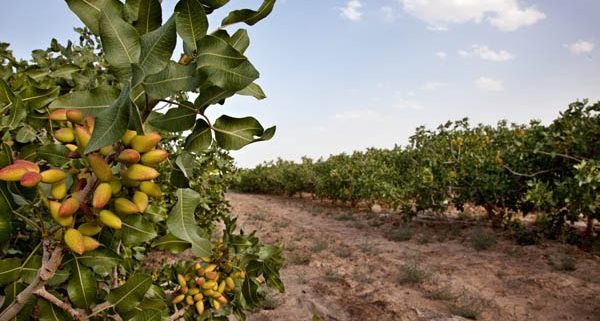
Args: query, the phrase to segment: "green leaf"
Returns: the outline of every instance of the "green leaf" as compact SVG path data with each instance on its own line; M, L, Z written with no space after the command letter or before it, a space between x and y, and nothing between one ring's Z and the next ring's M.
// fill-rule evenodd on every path
M128 128L130 107L131 101L129 96L130 90L128 85L123 88L119 97L110 107L99 113L95 123L95 127L85 153L97 150L105 146L113 144L121 138Z
M174 95L179 92L192 90L198 87L202 79L196 71L196 67L194 64L186 65L182 65L171 61L165 69L157 74L149 75L143 83L149 98L156 100L168 97Z
M122 260L120 256L113 251L107 248L99 248L99 249L92 251L85 252L85 253L77 258L80 263L93 269L95 273L103 276L107 276L113 272L113 268L117 266Z
M19 98L15 98L15 99L10 106L10 111L8 115L3 116L0 120L0 126L4 128L13 129L19 127L27 116L27 109L25 105Z
M124 320L131 321L161 321L165 319L166 314L164 311L150 310L143 310L133 314L134 315L130 318Z
M156 227L154 223L150 221L145 219L142 215L129 215L122 220L123 227L121 233L123 240L124 244L129 245L135 245L143 243L149 241L157 237Z
M199 113L204 113L205 111L210 105L218 103L229 97L233 96L236 93L233 91L228 91L221 88L217 86L209 86L201 89L199 95L196 99L194 103L195 108L198 109Z
M209 148L212 142L212 132L207 122L203 119L198 119L194 128L193 132L187 137L185 145L185 150L189 152L201 153Z
M181 152L181 153L177 158L175 162L175 163L179 169L180 169L187 179L192 179L193 175L193 170L195 166L194 157L192 154L185 152Z
M109 4L117 8L119 4L114 0L66 0L68 6L93 33L100 36L100 16L101 12L106 5Z
M224 115L217 119L213 127L215 131L215 138L220 147L229 150L237 150L251 143L259 141L271 139L275 132L275 127L264 130L261 124L256 119L252 117L236 118Z
M131 65L138 62L140 57L141 47L139 35L135 28L122 19L120 15L116 14L111 14L111 10L102 10L100 21L100 34L105 58L121 79L127 79L131 77Z
M206 77L208 82L223 89L236 92L245 88L254 81L259 78L259 73L249 61L246 60L234 68L225 68L215 65L207 65L199 69L202 76Z
M63 268L56 271L55 274L47 283L48 286L55 286L63 283L70 279L71 271L71 265L68 265Z
M250 40L247 31L244 29L238 29L231 37L229 41L230 44L238 51L243 54L249 46L250 44Z
M75 91L59 97L48 106L49 109L76 109L81 110L84 114L88 114L95 116L112 105L119 95L119 90L112 86L108 86L104 85L90 90L80 91Z
M29 104L30 108L37 109L41 108L49 104L54 99L59 95L60 90L59 86L48 88L41 88L33 86L27 86L19 95L22 99L22 101Z
M211 9L212 10L217 9L223 6L229 2L229 0L199 0L203 5Z
M39 312L39 321L59 321L72 320L63 310L59 308L45 300L38 300ZM60 301L60 296L56 295Z
M91 305L96 303L97 285L93 272L88 268L82 265L76 256L72 263L72 276L67 285L67 292L70 300L76 308L86 309L91 307Z
M153 74L161 71L167 66L173 53L177 40L176 36L175 21L172 16L164 25L157 29L142 36L141 39L141 48L140 65L146 74Z
M0 103L2 103L2 105L7 105L2 108L3 111L8 110L9 107L15 102L16 98L10 87L7 82L3 79L0 78Z
M221 25L224 26L230 25L236 23L243 22L249 25L253 25L268 16L272 11L276 1L274 0L264 0L262 4L257 11L252 10L248 9L236 10L229 13L228 16L223 19Z
M191 246L189 242L180 239L169 233L163 237L154 241L152 244L152 247L156 247L160 250L167 250L174 254L178 254L182 252Z
M61 167L71 160L67 157L69 151L64 145L58 144L49 144L38 147L35 151L35 161L45 160L52 165L59 167Z
M133 309L141 302L144 297L144 295L152 284L152 280L149 275L135 274L127 280L127 282L122 286L116 289L112 290L108 296L108 302L115 306L117 311L120 313L124 313Z
M166 114L159 117L153 119L149 122L151 126L161 130L172 132L181 132L185 130L191 129L194 125L196 119L197 113L195 109L193 108L193 104L188 102L183 104L190 106L187 108L181 107L169 109Z
M220 38L227 42L240 53L243 54L246 50L250 44L250 40L247 31L244 29L238 29L231 37L225 29L220 29L212 33L212 35Z
M20 143L28 143L34 140L36 136L36 130L31 127L31 126L27 125L23 125L17 132L15 138L16 141Z
M8 191L6 188L6 182L0 182L0 247L4 246L8 242L11 237L12 233L12 229L11 220L10 214L12 210L11 204L13 200L5 197L8 195Z
M167 220L167 226L169 231L177 238L190 242L192 245L192 253L197 256L210 256L212 251L211 248L211 244L209 240L201 236L199 227L195 219L195 210L200 202L200 194L190 189L178 189L176 193L177 202L172 209Z
M0 287L7 284L13 282L18 279L21 271L21 263L20 259L16 258L9 258L0 260Z
M208 35L200 40L198 43L199 48L196 60L198 68L201 68L206 66L227 69L231 69L237 67L248 59L240 53L226 41L218 37Z
M245 88L236 93L240 95L251 96L259 100L265 99L267 97L266 96L261 87L255 83L251 84Z
M41 266L42 262L42 257L39 255L30 255L24 263L22 267L22 271L21 276L22 281L28 284L32 283L36 279L37 273Z
M193 51L197 50L197 43L201 38L205 36L208 28L208 21L202 4L197 0L180 0L175 7L176 25L177 32L182 39L186 47Z
M135 24L139 35L143 35L148 33L160 27L162 23L162 12L161 5L159 0L140 0L136 24Z

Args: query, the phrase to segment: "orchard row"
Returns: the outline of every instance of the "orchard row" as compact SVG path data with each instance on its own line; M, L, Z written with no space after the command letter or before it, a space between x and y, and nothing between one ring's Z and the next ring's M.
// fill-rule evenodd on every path
M564 234L569 223L585 220L587 240L593 236L594 220L600 219L600 117L600 103L592 104L584 101L573 103L547 126L536 120L524 125L510 124L502 120L495 126L481 125L471 126L467 119L446 122L433 131L419 126L406 147L397 146L392 149L370 149L366 151L331 156L327 159L314 160L304 157L301 163L279 160L262 164L253 169L240 169L240 180L235 188L244 192L293 195L301 192L310 193L316 197L344 202L352 205L363 204L379 204L413 215L422 211L444 212L451 205L462 211L465 203L483 207L496 227L502 224L524 228L513 220L516 213L526 215L535 210L541 231L547 237L558 237Z

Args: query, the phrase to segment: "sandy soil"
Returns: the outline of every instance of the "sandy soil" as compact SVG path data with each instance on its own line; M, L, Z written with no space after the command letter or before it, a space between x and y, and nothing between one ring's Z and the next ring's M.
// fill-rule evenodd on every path
M390 230L396 229L398 238L402 238L402 231L398 232L399 223L393 215L360 212L305 200L271 196L238 194L230 193L228 198L232 205L232 213L238 217L240 225L246 231L256 230L265 242L280 242L285 245L287 262L281 274L287 291L283 295L269 294L265 309L249 316L250 321L290 321L311 320L315 314L323 320L388 320L451 321L466 320L462 316L488 321L514 320L541 321L567 320L580 321L588 320L600 321L600 257L579 250L573 247L550 242L535 246L519 246L499 232L486 231L496 237L497 243L487 250L476 251L472 244L473 236L483 231L471 222L442 224L437 220L411 224L412 239L405 241L390 241ZM575 271L564 271L574 265Z

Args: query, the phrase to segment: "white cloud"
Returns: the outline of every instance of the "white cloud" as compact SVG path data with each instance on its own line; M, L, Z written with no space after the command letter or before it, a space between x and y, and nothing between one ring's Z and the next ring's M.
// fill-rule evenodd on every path
M398 17L398 15L395 9L390 6L384 6L380 8L380 13L384 21L389 22L395 22Z
M484 45L472 45L469 50L462 50L458 51L458 54L463 57L473 57L471 56L477 57L483 60L491 61L496 62L503 62L511 60L516 57L508 51L504 50L495 51Z
M446 85L448 84L441 82L428 82L420 87L421 90L428 91L433 91L442 87L448 86Z
M574 54L585 54L590 53L594 50L595 46L596 45L592 42L583 40L579 40L574 43L566 45L564 46L566 47Z
M363 14L361 10L363 6L361 2L358 0L351 0L346 3L345 7L341 8L340 9L340 15L345 18L352 21L356 21L360 20Z
M513 31L526 26L532 25L545 18L545 14L533 7L523 7L518 0L399 0L403 5L404 10L416 17L424 21L428 24L428 29L435 30L447 30L449 24L454 24L470 22L479 23L486 20L493 26L503 31Z
M419 110L424 108L422 104L415 99L397 98L393 106L398 109L403 110L408 109Z
M436 56L441 59L443 59L447 58L447 53L442 51L438 51L440 52L436 52Z
M376 119L380 119L381 115L377 112L371 109L354 109L356 110L351 110L338 113L332 116L335 120L344 121L348 121L362 119L360 120L369 119L371 120Z
M496 92L505 90L502 81L487 77L482 77L478 78L475 82L475 83L480 89L488 91L494 91Z

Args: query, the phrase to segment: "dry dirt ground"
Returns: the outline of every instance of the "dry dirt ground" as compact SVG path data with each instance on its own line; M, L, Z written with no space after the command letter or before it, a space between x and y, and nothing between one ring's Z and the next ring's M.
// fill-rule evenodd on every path
M296 198L229 193L228 198L232 206L232 213L239 218L239 225L246 231L256 230L264 242L279 242L285 246L286 265L281 273L287 290L283 295L268 294L264 310L249 315L250 321L309 321L317 314L321 320L384 320L457 321L468 317L486 321L521 320L526 321L585 320L600 321L600 257L581 251L575 247L549 242L534 246L518 246L499 231L482 230L471 222L448 224L412 223L410 230L400 227L394 215L367 213ZM496 238L497 242L488 249L476 251L472 243L475 237L485 239ZM409 236L409 241L398 241Z

